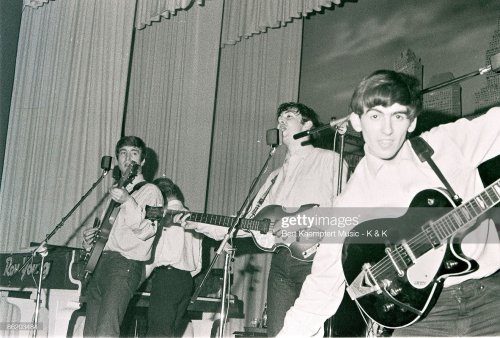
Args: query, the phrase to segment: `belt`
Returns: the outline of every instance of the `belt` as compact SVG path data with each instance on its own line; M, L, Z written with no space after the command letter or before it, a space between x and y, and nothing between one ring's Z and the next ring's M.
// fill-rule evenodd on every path
M179 269L174 267L170 265L161 265L163 266L158 266L154 269L165 270L175 270L183 272L187 272L189 271Z

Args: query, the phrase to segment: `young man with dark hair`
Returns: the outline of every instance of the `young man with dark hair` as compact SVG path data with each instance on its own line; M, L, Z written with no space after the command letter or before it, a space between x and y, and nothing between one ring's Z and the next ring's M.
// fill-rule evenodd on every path
M177 224L173 224L173 217L166 216L160 222L159 237L154 249L154 255L152 264L146 266L146 277L153 271L148 316L148 337L181 337L186 326L183 318L186 312L193 291L194 283L193 277L202 269L202 241L203 235L192 230L186 230ZM168 178L162 177L153 181L161 190L167 210L185 210L184 197L179 187Z
M339 155L331 150L316 148L309 142L309 138L293 139L294 134L320 126L318 117L315 111L303 104L294 102L281 103L277 110L277 118L278 126L283 136L283 143L287 149L286 157L282 166L271 173L265 182L257 193L246 217L251 218L268 205L277 205L287 208L296 208L308 204L316 204L323 207L331 207L337 188L339 169ZM280 248L273 254L267 287L267 336L274 337L281 329L286 312L298 296L305 278L310 273L312 262L295 259L286 248ZM187 222L186 227L204 233L217 240L222 239L226 232L225 228L220 230L215 229L208 235L209 225L191 222ZM245 237L245 231L240 231L236 237ZM344 162L344 181L347 174L347 166Z
M120 326L129 302L136 290L145 272L145 263L150 257L156 226L150 221L145 219L145 205L156 206L163 206L163 200L160 190L153 184L145 183L141 170L146 160L145 155L146 144L138 137L134 136L126 136L119 140L116 146L116 156L122 176L134 162L139 165L137 174L129 185L122 187L112 186L109 191L110 198L119 204L119 211L114 221L102 254L96 266L88 285L86 296L86 318L84 330L84 337L117 337L120 333ZM96 235L97 228L85 230L83 245L85 249L90 250ZM133 189L137 184L141 184L140 189Z
M420 160L407 139L407 135L415 129L419 108L419 91L404 74L382 69L370 75L359 84L352 97L350 121L354 129L362 133L365 143L365 157L361 160L342 193L334 202L334 207L395 208L407 208L415 195L423 190L438 187L444 188L444 184L428 163ZM489 219L471 219L472 226L461 241L461 248L464 254L478 263L478 269L468 274L448 277L444 282L444 288L430 313L422 320L394 331L394 336L459 336L468 335L495 336L500 334L500 323L496 312L500 305L500 247L498 233L494 223ZM432 158L454 191L466 202L484 189L476 168L483 162L500 154L500 108L493 108L485 114L472 120L462 119L433 129L420 135L434 150ZM285 337L294 336L307 337L321 334L323 322L335 313L342 299L345 287L342 264L342 243L322 243L315 257L311 275L306 279L300 296L287 314L284 327L278 336ZM439 250L429 250L431 261L439 260ZM496 187L494 193L500 196L500 188ZM424 270L429 267L420 265Z

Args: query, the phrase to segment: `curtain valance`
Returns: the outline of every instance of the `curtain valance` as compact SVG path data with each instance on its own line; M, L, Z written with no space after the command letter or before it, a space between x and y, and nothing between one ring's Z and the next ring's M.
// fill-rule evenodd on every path
M226 0L225 2L221 44L235 44L243 38L247 38L255 34L263 33L269 28L276 28L284 26L295 18L299 18L307 16L311 12L321 11L323 7L331 7L335 4L340 4L342 0L251 0L247 1L235 0Z
M343 0L224 0L224 12L221 41L221 45L235 44L243 38L247 38L255 34L266 32L268 28L278 28L283 26L294 19L304 17L310 13L320 11L324 8L340 4ZM187 10L196 4L199 5L204 5L205 0L137 0L135 27L141 29L164 18L168 19L179 10ZM23 0L24 6L36 8L42 6L52 0ZM210 0L213 1L223 1L221 0Z

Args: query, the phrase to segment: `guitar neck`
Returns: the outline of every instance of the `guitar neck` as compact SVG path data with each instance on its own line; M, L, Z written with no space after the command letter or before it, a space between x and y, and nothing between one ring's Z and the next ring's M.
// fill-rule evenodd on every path
M237 218L233 217L219 215L190 212L190 216L186 220L202 223L210 224L219 226L228 227L232 226ZM263 231L267 232L269 228L269 224L266 220L246 219L242 218L244 219L240 219L240 228L243 229L248 230ZM186 211L169 210L168 213L173 214Z
M424 232L428 235L431 234L431 244L437 244L442 243L458 232L458 231L483 214L500 202L500 180L497 180L478 195L457 207L437 220L423 227Z

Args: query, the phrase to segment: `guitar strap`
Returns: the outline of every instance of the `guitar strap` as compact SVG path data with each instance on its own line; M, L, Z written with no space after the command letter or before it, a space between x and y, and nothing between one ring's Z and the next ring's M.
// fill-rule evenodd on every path
M132 189L129 193L130 195L134 192L139 190L141 188L146 184L147 184L147 181L140 181L142 182L137 183Z
M279 174L277 174L271 179L271 183L270 185L260 198L250 214L246 217L249 218L253 218L262 205L262 204L269 193L271 189L275 183L276 179Z
M412 147L415 152L419 158L422 163L427 161L429 165L433 170L444 185L448 192L452 197L457 206L462 203L462 199L455 192L440 170L432 159L431 157L434 153L433 149L424 139L418 136L409 140Z

